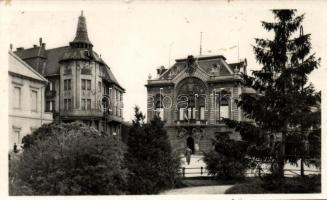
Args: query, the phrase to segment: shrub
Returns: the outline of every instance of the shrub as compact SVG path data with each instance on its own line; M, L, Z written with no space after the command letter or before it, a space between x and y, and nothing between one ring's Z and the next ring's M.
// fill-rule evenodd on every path
M255 182L239 184L233 186L225 191L225 194L260 194L267 193L267 191L266 190L262 188L261 183L260 181L253 181Z
M252 194L273 193L321 193L321 175L317 175L300 177L289 177L282 179L272 176L267 175L262 180L256 179L250 183L238 184L226 190L225 194Z
M17 168L14 169L15 173L16 183L26 185L31 189L34 195L92 195L119 194L124 193L124 189L126 185L126 177L127 171L123 163L124 146L121 142L112 136L102 134L93 128L88 127L81 123L64 124L56 125L57 124L44 125L34 133L23 140L24 144L24 151L17 163ZM16 191L10 195L19 195ZM44 135L39 133L45 133Z
M178 156L173 153L166 132L163 127L164 125L160 118L156 117L148 124L142 123L144 117L137 107L135 111L136 120L134 121L129 133L128 146L128 151L125 157L128 167L129 172L128 181L128 189L131 194L155 194L165 189L174 187L179 178L178 173L180 166L180 160Z
M228 135L222 134L218 134L216 138L214 146L214 150L210 151L209 153L205 153L204 160L207 169L209 174L215 176L216 178L229 179L243 178L246 170L249 166L249 161L246 157L245 145L241 141L237 141L229 139Z

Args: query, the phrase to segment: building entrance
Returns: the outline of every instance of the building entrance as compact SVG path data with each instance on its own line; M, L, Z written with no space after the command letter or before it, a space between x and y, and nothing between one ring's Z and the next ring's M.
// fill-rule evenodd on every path
M192 154L196 153L195 152L195 146L193 137L189 136L191 137L188 137L186 143L187 143L187 147L191 149L192 150Z

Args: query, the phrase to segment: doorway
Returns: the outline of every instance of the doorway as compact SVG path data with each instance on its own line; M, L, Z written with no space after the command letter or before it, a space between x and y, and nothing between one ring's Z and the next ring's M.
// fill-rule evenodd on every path
M195 150L194 144L194 140L193 137L189 136L191 137L188 137L186 143L187 141L187 147L191 149L192 150L192 154L196 153L194 152Z

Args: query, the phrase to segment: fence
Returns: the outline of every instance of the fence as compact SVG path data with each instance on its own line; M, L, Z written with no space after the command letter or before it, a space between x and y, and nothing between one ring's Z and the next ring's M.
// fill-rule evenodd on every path
M206 167L198 167L188 168L182 167L181 169L181 173L182 177L186 178L186 175L195 175L206 176L210 176L205 168ZM262 177L260 176L265 175L270 174L270 172L261 168L259 168L255 170L252 170L245 172L245 175L251 177ZM301 174L300 175L301 170L299 169L286 169L288 168L284 169L284 176L300 176ZM304 173L309 174L319 174L322 172L319 170L312 170L308 169L310 170L304 170ZM190 172L186 172L190 170L193 170Z

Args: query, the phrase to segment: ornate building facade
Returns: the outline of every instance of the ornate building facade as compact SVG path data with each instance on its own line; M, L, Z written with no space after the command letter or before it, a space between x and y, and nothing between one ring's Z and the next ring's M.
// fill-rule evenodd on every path
M237 107L235 101L244 90L241 84L241 80L240 72L246 73L247 64L245 60L238 63L227 63L226 58L220 55L214 56L203 56L197 57L189 56L184 59L177 59L175 64L168 69L161 67L157 70L158 78L151 80L150 77L146 85L148 97L147 98L147 119L150 120L156 115L160 116L166 122L165 126L172 146L176 150L184 151L187 146L195 153L208 152L212 147L212 139L216 134L223 133L229 133L230 138L238 140L241 139L239 134L225 125L222 121L223 118L228 118L240 121L244 120L241 109Z
M50 49L46 49L46 45L42 41L41 37L38 45L34 45L34 47L29 49L19 48L15 51L16 55L29 64L49 81L45 92L46 104L46 110L54 113L54 117L56 121L64 122L81 121L102 131L119 136L121 132L121 124L123 120L123 94L125 90L117 81L110 68L102 58L93 49L93 45L89 39L87 29L85 17L82 12L78 19L77 31L74 40L66 46Z

